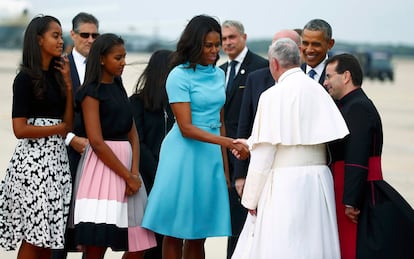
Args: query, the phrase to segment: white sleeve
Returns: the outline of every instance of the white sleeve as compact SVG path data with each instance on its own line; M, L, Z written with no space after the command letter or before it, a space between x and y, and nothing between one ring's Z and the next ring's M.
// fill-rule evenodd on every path
M69 146L71 141L72 141L72 140L76 135L74 133L70 132L68 133L67 134L67 135L65 139L65 142L66 146Z
M262 190L268 177L271 170L274 159L276 152L276 146L269 143L262 143L255 145L251 152L251 157L245 184L242 197L242 205L248 209L256 209L261 195Z

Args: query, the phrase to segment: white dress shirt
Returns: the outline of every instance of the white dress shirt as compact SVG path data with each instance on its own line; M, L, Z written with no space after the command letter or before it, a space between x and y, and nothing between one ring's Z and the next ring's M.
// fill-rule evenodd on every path
M76 48L73 48L72 54L78 74L80 81L81 84L83 84L85 74L86 66L86 57L85 57L76 50Z

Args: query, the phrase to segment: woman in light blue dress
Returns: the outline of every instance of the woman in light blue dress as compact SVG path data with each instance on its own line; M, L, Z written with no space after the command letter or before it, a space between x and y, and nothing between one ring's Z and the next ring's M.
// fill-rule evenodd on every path
M221 41L221 28L219 23L213 18L203 15L195 17L189 22L182 35L173 56L172 64L173 68L167 79L166 86L170 104L176 118L175 124L162 143L159 163L153 187L149 197L143 221L142 226L165 236L163 244L163 258L182 258L182 252L185 258L204 258L204 242L207 237L231 235L230 215L227 186L228 178L228 168L226 154L226 148L232 149L237 147L233 144L233 139L225 137L223 121L223 107L225 100L225 74L220 68L215 66L219 56Z

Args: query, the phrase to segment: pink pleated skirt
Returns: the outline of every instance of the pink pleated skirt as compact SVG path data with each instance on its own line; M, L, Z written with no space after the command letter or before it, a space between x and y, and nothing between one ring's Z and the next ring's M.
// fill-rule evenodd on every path
M125 195L126 181L119 176L102 162L93 151L90 146L85 150L78 167L74 190L75 196L73 209L73 222L75 229L75 242L79 245L84 245L110 247L115 251L141 251L156 246L156 242L154 233L141 227L141 223L147 201L147 194L143 182L138 192L132 196ZM132 150L129 141L105 141L122 163L129 169L131 165Z

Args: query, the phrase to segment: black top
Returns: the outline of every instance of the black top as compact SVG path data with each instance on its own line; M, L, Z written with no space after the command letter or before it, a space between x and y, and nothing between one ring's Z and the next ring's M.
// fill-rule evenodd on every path
M13 87L13 95L12 118L22 117L29 118L51 118L62 119L65 110L66 102L66 97L62 92L52 72L44 71L43 75L47 88L44 95L44 98L36 98L33 91L34 85L29 75L23 72L18 73L14 80Z
M128 134L132 126L133 118L130 105L127 94L123 86L121 81L118 79L109 84L101 83L97 89L96 84L91 84L84 87L80 88L76 95L76 109L80 109L82 100L87 96L97 99L99 102L99 112L102 131L102 135L105 140L128 140ZM82 119L83 121L83 114Z

